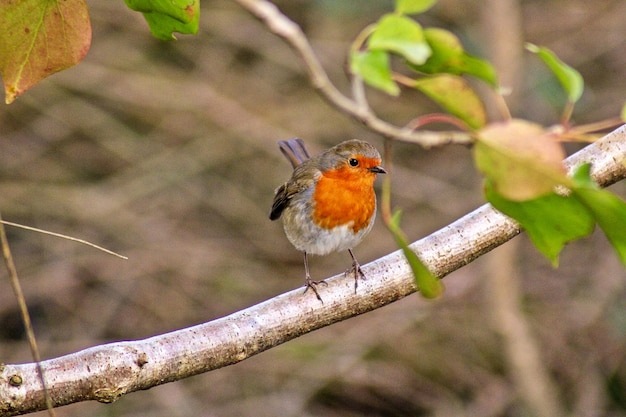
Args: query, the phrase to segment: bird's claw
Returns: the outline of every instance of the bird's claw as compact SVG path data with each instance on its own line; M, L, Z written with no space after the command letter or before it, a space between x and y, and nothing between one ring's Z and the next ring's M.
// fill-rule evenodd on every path
M318 300L323 303L323 301L317 289L317 285L322 284L328 285L328 284L325 280L321 280L317 281L311 279L308 275L305 279L305 289L304 293L305 293L310 289L314 292Z
M352 267L346 270L345 272L345 276L347 276L351 273L354 277L355 281L355 293L356 295L358 285L358 281L359 277L362 279L366 279L366 277L364 273L361 268L360 264L358 262L354 261Z

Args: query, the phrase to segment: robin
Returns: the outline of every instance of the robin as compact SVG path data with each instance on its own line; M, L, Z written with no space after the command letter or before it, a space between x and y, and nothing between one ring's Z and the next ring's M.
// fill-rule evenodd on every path
M279 148L291 163L294 169L291 178L276 190L270 214L270 220L276 220L282 216L285 233L289 241L304 254L305 276L305 292L310 288L322 302L316 286L326 281L312 281L309 271L307 254L324 255L337 251L348 250L353 262L350 271L354 274L356 291L359 277L365 277L352 250L372 229L376 213L376 197L373 186L377 174L387 173L381 166L381 158L379 152L369 143L354 139L343 142L311 158L301 138L296 138L286 141L279 141Z

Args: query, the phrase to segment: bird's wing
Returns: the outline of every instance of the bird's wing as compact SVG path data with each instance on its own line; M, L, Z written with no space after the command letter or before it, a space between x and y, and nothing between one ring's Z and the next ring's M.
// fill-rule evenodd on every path
M279 218L284 210L288 207L291 202L292 198L296 195L305 193L307 189L314 186L316 179L308 178L303 178L299 175L299 170L296 170L292 179L288 182L280 186L276 191L270 213L270 219L275 220Z
M288 183L285 183L277 189L274 198L269 216L270 220L277 220L281 215L283 211L287 206L291 198L287 193L287 187Z

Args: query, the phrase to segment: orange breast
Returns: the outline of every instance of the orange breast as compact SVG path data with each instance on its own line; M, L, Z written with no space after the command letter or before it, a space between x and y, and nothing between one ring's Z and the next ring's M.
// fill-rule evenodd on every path
M356 171L344 168L328 171L319 178L313 197L315 202L313 215L315 223L322 228L331 229L352 222L352 230L356 233L369 225L376 208L376 199L373 187L376 174L366 171Z

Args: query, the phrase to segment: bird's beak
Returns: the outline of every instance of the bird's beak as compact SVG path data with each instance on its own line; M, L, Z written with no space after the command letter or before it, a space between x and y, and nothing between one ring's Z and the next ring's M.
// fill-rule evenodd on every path
M385 169L380 166L375 166L368 169L370 172L379 174L383 174L387 173Z

